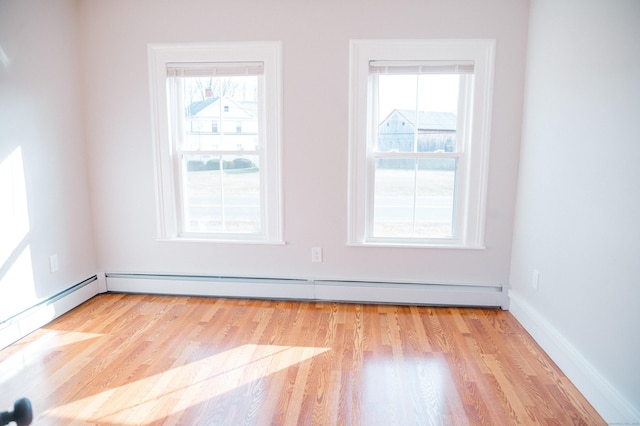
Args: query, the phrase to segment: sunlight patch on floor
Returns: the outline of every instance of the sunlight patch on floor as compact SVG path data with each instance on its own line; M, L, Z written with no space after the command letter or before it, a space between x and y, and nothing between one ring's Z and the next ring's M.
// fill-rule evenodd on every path
M97 422L123 425L146 424L159 421L168 416L178 414L191 407L213 399L235 389L265 378L277 372L326 352L331 348L247 344L182 366L180 360L175 361L176 366L164 372L119 386L48 410L40 417L63 419L68 422Z
M101 334L69 331L62 331L41 329L25 340L14 343L11 348L5 349L6 352L17 349L14 353L4 358L0 357L0 383L6 383L13 377L32 367L32 365L40 363L41 355L49 352L51 348L60 347L84 341L102 336ZM42 314L50 315L45 308ZM29 341L32 336L34 341Z

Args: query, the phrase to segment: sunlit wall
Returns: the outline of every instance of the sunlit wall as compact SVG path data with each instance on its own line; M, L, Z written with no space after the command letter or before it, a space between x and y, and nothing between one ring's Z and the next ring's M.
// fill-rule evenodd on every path
M88 197L89 186L84 143L79 68L76 2L71 0L1 0L0 5L0 322L69 287L96 274ZM58 268L51 268L50 257L57 258Z

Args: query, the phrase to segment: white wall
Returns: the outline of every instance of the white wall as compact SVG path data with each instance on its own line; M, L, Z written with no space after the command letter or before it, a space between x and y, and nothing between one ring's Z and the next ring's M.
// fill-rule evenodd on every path
M539 331L539 338L554 344L546 347L562 368L576 373L571 379L582 384L582 391L609 422L639 421L640 403L640 336L638 330L640 323L640 225L640 165L640 2L633 0L595 0L586 2L578 0L533 0L531 9L523 140L510 282L512 287L512 312L522 312L521 320L536 318L529 329ZM540 271L538 292L533 289L531 283L534 268ZM568 362L561 362L566 354Z
M0 172L0 303L0 321L94 275L97 269L93 250L88 179L83 132L78 48L77 3L71 0L0 0ZM58 254L59 270L51 274L49 267L49 257Z
M506 284L508 277L523 89L528 2L507 0L467 1L428 1L420 0L384 1L356 0L345 1L241 0L230 2L193 1L185 2L148 0L122 1L81 1L81 12L84 68L86 72L87 123L93 191L93 201L99 269L109 272L140 272L235 275L251 276L481 283ZM349 40L361 38L497 38L496 76L486 238L487 250L444 250L347 247L348 63ZM283 157L285 234L286 246L157 242L146 47L148 43L228 41L282 40L283 46L284 86L284 136ZM312 246L324 247L324 263L311 263L310 258Z

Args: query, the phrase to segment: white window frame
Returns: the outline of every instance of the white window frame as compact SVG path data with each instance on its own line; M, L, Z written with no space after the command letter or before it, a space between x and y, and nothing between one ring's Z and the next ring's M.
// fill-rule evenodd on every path
M350 40L350 102L349 137L348 244L360 246L394 246L484 249L484 231L488 174L495 40L481 39L465 40ZM375 160L373 153L374 136L371 123L372 105L376 94L370 76L370 65L371 61L440 61L459 62L472 61L474 65L474 79L473 92L468 94L472 100L471 111L465 116L472 117L471 123L462 129L467 134L457 136L463 139L459 147L460 152L456 191L455 209L456 213L454 238L393 238L372 236L374 176Z
M281 186L281 109L282 87L281 42L227 42L199 44L148 44L148 56L152 121L152 133L155 161L157 216L157 232L159 240L227 242L283 244ZM264 86L262 104L264 115L260 150L264 150L262 157L265 163L260 165L262 206L262 232L254 234L226 233L208 233L196 234L183 232L180 221L181 198L176 154L177 148L170 133L169 100L167 84L167 67L178 64L221 63L241 63L246 62L262 62L264 67Z

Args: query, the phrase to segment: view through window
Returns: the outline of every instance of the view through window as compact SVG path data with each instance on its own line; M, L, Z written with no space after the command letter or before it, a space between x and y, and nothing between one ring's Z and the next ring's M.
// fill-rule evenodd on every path
M250 66L236 66L236 71L226 67L227 74L236 72L244 75L220 75L220 70L214 69L201 72L208 75L186 77L179 75L169 78L170 92L174 101L171 110L180 168L181 221L183 233L260 233L263 225L261 202L262 189L260 168L262 152L260 148L260 95L261 75L248 75ZM261 67L253 66L253 73L259 72Z
M465 77L451 70L436 74L427 68L422 75L418 70L397 70L387 67L382 75L372 66L373 87L377 91L376 120L371 120L377 137L372 151L375 159L374 177L373 216L371 235L377 237L412 238L419 237L430 238L453 237L455 232L455 199L459 152L457 127L460 114L458 103L461 83L468 83Z

